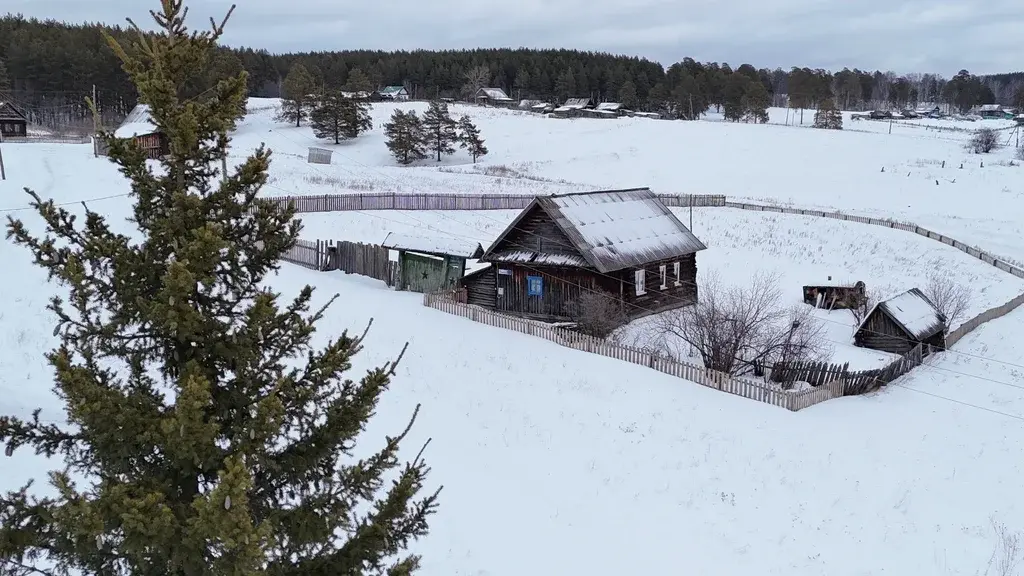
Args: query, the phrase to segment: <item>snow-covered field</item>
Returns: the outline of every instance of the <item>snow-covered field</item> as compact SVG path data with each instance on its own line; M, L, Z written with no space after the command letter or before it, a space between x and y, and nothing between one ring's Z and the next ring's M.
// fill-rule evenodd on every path
M710 390L633 365L559 347L546 341L471 322L423 307L419 295L392 292L373 280L286 266L270 284L287 295L314 283L320 299L342 294L323 322L321 337L376 321L353 373L392 358L407 340L411 347L366 439L377 442L403 424L415 403L424 404L410 447L430 436L431 482L446 485L430 537L418 545L426 576L694 573L724 575L980 574L998 543L993 523L1024 531L1024 458L1024 351L1020 343L1024 309L988 324L898 382L871 396L838 399L795 413ZM304 148L315 143L307 131L274 124L268 107L243 124L235 146L239 154L264 140L275 152L273 193L332 193L361 190L526 193L650 185L658 192L701 192L835 207L910 219L999 253L1021 254L1024 242L1015 234L1022 182L1020 168L994 165L1009 152L985 159L985 169L950 139L855 132L827 133L796 127L623 120L559 121L500 111L456 108L474 115L492 151L482 166L511 166L530 179L441 172L432 161L411 169L393 166L379 132L337 148L334 166L306 165ZM976 286L975 309L987 308L1023 290L1018 281L957 251L911 234L853 223L722 209L694 210L694 231L711 247L698 258L701 272L713 270L737 282L756 270L778 270L788 299L799 300L798 285L830 276L905 289L935 270ZM0 242L0 258L10 279L0 286L0 413L24 415L41 406L44 420L62 417L42 355L53 343L52 322L42 308L54 290L21 250ZM127 185L106 161L93 159L89 146L4 145L9 180L0 183L1 209L25 207L24 185L64 203L97 198L89 207L120 219L128 213ZM511 213L370 212L305 216L308 237L380 242L388 231L453 233L487 242L508 222ZM0 470L0 488L13 488L47 470L48 464L21 451ZM463 153L442 163L445 170L475 171ZM958 183L935 186L922 172L944 170ZM910 177L882 166L910 168L920 161L926 166ZM963 169L927 162L971 160ZM392 106L379 106L374 122L381 123ZM13 213L38 227L31 212Z

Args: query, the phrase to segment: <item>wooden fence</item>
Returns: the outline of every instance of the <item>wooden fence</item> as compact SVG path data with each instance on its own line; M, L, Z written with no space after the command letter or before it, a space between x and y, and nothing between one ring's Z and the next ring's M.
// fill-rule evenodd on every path
M312 196L291 196L269 197L265 200L282 204L293 203L297 213L349 211L396 210L416 211L421 210L453 211L458 210L476 211L481 210L523 210L533 201L534 196L526 195L486 194L412 194L366 193L364 194L339 194ZM727 198L721 195L659 195L660 199L669 207L703 207L724 206Z
M883 368L852 373L846 375L837 382L843 383L843 395L857 395L866 393L888 384L922 364L926 355L923 344L919 344L910 351Z
M366 276L383 281L389 286L395 286L399 272L399 262L389 260L388 250L378 245L341 241L308 241L300 239L293 248L282 257L284 261L318 271L338 271Z
M707 369L696 365L674 360L637 348L606 341L563 328L555 327L531 320L506 315L476 306L459 302L451 290L424 294L424 305L450 314L463 317L479 323L542 338L569 348L599 355L643 366L714 389L794 411L843 395L843 382L832 382L811 390L796 392L786 392L767 384Z

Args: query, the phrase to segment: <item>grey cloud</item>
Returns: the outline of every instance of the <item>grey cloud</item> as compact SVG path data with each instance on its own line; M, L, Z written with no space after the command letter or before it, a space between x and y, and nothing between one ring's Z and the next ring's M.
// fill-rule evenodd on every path
M964 67L978 74L1018 69L1024 60L1024 44L1019 43L1019 31L1024 29L1024 15L1019 0L779 0L635 0L626 3L607 0L525 0L511 1L451 0L389 0L374 2L343 0L241 0L225 40L229 44L263 47L275 52L361 48L380 49L423 49L517 46L551 48L562 47L636 54L668 64L684 57L770 67L796 65L837 69L845 66L906 72L935 71L949 75ZM153 0L6 0L4 10L40 17L120 23L126 15L145 23ZM194 0L189 3L196 25L223 13L232 3L228 0Z

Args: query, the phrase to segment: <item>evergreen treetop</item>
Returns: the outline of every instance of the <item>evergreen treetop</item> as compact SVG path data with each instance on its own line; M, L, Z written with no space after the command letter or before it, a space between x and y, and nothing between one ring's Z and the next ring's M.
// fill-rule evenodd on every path
M282 209L257 197L267 180L270 153L262 147L220 180L217 167L226 155L229 129L239 117L246 92L246 73L221 79L203 99L184 97L191 75L200 71L223 31L223 21L209 32L189 33L181 0L164 0L153 16L160 32L126 44L107 37L161 131L170 139L170 154L152 171L136 142L102 134L111 159L131 182L135 235L117 233L103 216L86 208L83 225L66 209L33 195L33 206L46 224L46 236L35 238L22 222L9 217L8 237L31 252L37 264L68 290L68 297L51 300L61 344L48 355L69 426L0 416L0 440L9 455L27 446L41 455L63 459L64 469L49 476L56 495L38 498L27 487L0 496L0 574L72 574L210 576L412 573L419 558L402 554L412 539L424 535L438 494L420 495L427 471L420 457L402 467L397 457L404 431L364 459L354 460L352 451L394 373L394 363L372 370L356 382L342 378L364 341L345 333L315 351L310 340L327 306L311 311L313 290L308 286L287 303L263 283L301 231L292 208Z

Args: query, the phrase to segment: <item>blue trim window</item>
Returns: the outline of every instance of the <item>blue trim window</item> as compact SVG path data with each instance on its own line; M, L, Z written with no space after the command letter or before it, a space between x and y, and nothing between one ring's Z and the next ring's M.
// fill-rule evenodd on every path
M527 276L527 292L528 296L543 296L543 276Z

